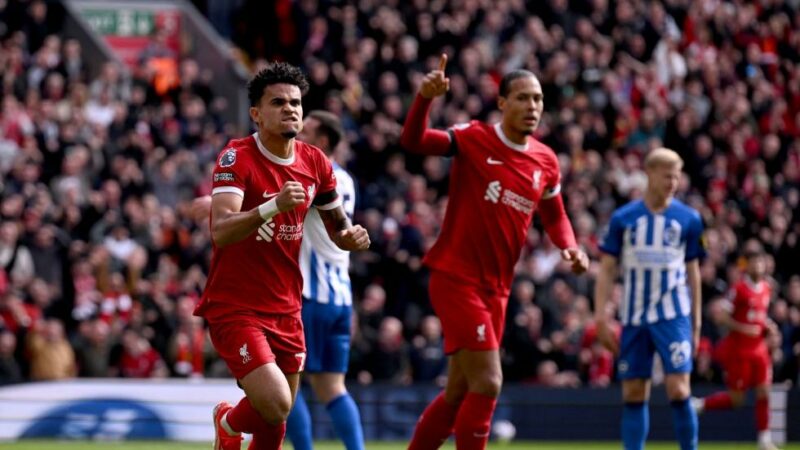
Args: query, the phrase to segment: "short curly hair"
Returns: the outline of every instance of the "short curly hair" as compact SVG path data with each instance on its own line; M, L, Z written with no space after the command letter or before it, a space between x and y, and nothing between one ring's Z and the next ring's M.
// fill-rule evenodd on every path
M300 90L302 95L306 94L309 88L309 83L304 73L297 67L284 62L271 62L263 69L256 74L249 82L247 86L248 92L248 96L251 106L256 106L263 96L265 88L271 85L278 84L288 84L297 86Z

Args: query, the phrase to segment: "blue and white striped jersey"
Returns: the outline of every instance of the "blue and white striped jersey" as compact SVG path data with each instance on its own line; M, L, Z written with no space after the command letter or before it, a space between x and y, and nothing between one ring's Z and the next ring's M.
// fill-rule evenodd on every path
M691 314L691 295L687 284L685 263L704 256L705 252L702 242L703 224L698 212L675 198L662 213L653 214L641 200L631 202L615 211L600 246L601 251L619 258L624 280L624 293L620 309L620 318L623 325L638 326L644 323L650 324Z
M352 306L352 294L349 273L349 253L338 248L330 239L319 214L315 208L310 208L304 222L304 229L299 262L303 277L303 298L316 302L344 306ZM337 180L337 185L336 189L342 201L345 212L352 220L355 206L355 190L354 181L348 172L333 162L334 173Z

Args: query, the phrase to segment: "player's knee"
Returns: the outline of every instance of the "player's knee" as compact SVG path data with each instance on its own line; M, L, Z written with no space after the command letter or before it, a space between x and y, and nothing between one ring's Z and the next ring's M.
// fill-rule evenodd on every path
M682 401L688 399L691 395L691 387L689 374L681 373L679 374L668 374L666 378L666 387L668 399L671 401Z
M314 393L318 400L324 404L326 404L347 393L346 387L343 381L335 380L316 380L311 382Z
M641 403L647 401L644 389L640 391L632 391L626 392L623 396L623 403Z
M691 395L691 391L690 387L688 383L677 383L671 386L668 386L667 393L668 397L670 401L680 401L688 399Z
M501 390L503 381L502 372L488 371L483 373L470 382L470 391L477 392L487 396L498 397Z
M258 400L254 402L251 402L262 418L263 420L272 425L276 425L286 421L291 410L292 403L290 398L286 396L276 396L275 398Z

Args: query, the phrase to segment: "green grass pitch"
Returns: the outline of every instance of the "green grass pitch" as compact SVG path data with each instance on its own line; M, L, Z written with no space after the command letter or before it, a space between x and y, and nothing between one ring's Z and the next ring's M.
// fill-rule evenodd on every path
M160 450L208 450L212 444L194 444L160 441L111 442L65 441L28 440L11 443L7 442L0 442L0 449L17 450L53 450L86 449ZM558 442L515 442L507 444L492 443L487 447L492 450L520 450L524 449L539 450L569 450L573 449L588 450L619 450L621 444L610 442ZM708 443L700 442L699 450L728 450L745 449L752 450L756 448L755 443ZM406 443L368 442L366 448L373 450L406 450ZM675 450L678 446L673 443L651 443L647 445L647 450ZM343 448L340 443L326 442L315 444L315 450L339 450ZM793 443L781 448L785 450L800 450L800 443ZM442 448L446 450L454 450L454 444L450 443ZM285 444L284 449L288 450L292 449L291 444Z

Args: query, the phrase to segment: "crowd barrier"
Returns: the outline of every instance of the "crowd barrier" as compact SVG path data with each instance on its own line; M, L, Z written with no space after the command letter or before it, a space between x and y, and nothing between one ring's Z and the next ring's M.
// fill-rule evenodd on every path
M207 441L214 438L210 420L212 406L219 400L237 401L243 395L232 380L153 380L79 379L70 381L31 383L0 387L0 441L27 438L90 439L163 439L185 441ZM516 429L516 440L619 440L620 388L594 389L557 389L523 385L506 385L493 420L510 422ZM419 413L440 390L431 386L402 386L373 385L349 387L360 408L367 440L408 440ZM754 441L755 435L751 397L745 408L737 411L706 414L701 417L701 441ZM771 427L775 440L780 443L800 440L800 391L775 386L771 399ZM673 440L672 421L668 402L662 388L654 388L651 401L650 438L654 440ZM329 418L323 405L310 401L316 439L330 439L334 437ZM695 387L695 394L705 395L718 387ZM307 399L314 398L305 386Z

